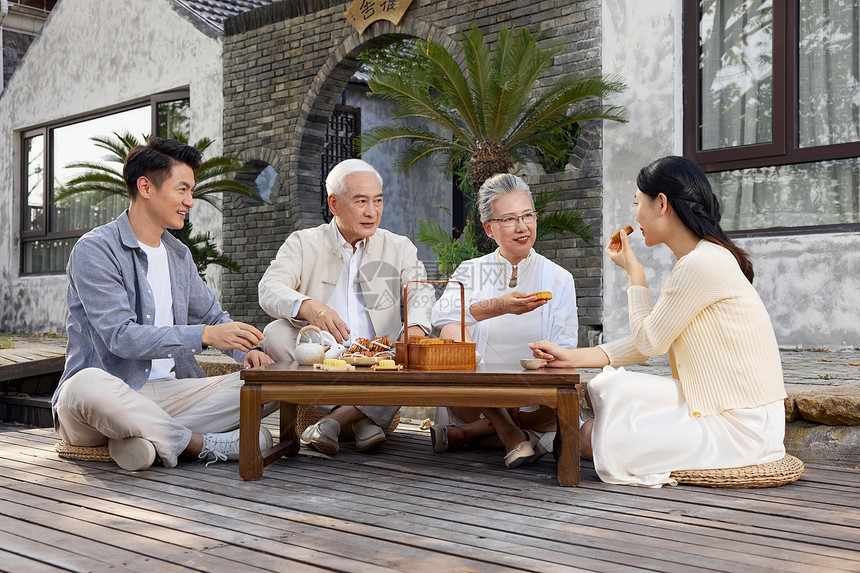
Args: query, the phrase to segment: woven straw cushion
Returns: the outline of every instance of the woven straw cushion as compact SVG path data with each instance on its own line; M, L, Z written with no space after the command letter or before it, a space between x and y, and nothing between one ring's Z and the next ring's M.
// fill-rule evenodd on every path
M796 481L804 471L803 462L797 458L787 454L783 459L765 464L747 466L736 468L709 470L692 470L671 472L671 477L676 479L679 483L709 487L746 488L753 488L770 487L783 485Z
M61 440L55 444L54 448L57 454L61 457L74 460L89 461L111 462L113 461L109 454L107 445L94 447L76 446L70 445L63 440Z
M327 414L327 412L314 406L309 405L299 404L297 408L296 431L300 437L302 432L309 426L314 424ZM386 436L393 432L399 424L400 420L400 412L398 411L395 415L389 427L384 430ZM351 426L341 427L340 437L346 439L355 439Z

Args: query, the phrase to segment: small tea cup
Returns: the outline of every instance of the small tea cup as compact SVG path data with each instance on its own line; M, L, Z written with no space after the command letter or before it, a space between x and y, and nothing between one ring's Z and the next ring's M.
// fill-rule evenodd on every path
M520 362L523 368L529 370L534 370L540 368L541 364L543 363L543 359L533 358L527 359L521 359Z

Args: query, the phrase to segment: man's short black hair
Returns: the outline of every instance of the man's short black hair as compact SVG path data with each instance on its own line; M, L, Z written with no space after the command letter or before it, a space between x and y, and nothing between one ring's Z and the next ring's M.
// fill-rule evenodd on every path
M202 162L202 154L197 148L182 143L175 140L152 137L147 142L147 146L137 146L130 151L123 166L123 176L130 198L134 199L137 194L137 182L140 177L146 177L158 188L171 174L174 164L186 164L193 170L198 169Z

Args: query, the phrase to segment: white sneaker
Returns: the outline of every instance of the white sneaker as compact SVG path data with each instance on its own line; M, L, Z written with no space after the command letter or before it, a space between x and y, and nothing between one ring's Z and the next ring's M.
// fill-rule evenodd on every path
M148 440L138 437L130 437L123 439L110 439L108 442L109 453L112 459L122 468L129 471L140 471L148 468L154 463L156 456L156 451L154 445Z
M209 433L203 435L204 444L198 458L208 460L207 466L211 463L219 461L234 461L239 460L240 439L239 441L240 431L238 429L231 432L219 433ZM271 434L266 427L260 426L259 444L261 451L272 447L273 442Z

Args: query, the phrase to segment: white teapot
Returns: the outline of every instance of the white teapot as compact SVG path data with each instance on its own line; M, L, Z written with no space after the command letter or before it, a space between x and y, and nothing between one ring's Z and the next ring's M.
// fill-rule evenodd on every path
M341 355L345 350L343 346L337 343L333 335L326 331L322 331L319 327L313 325L309 325L302 328L297 335L296 344L294 353L296 361L301 365L312 365L316 363L321 363L327 358L335 358ZM317 334L320 342L315 342L311 341L313 332ZM306 334L307 341L302 342L302 339Z

